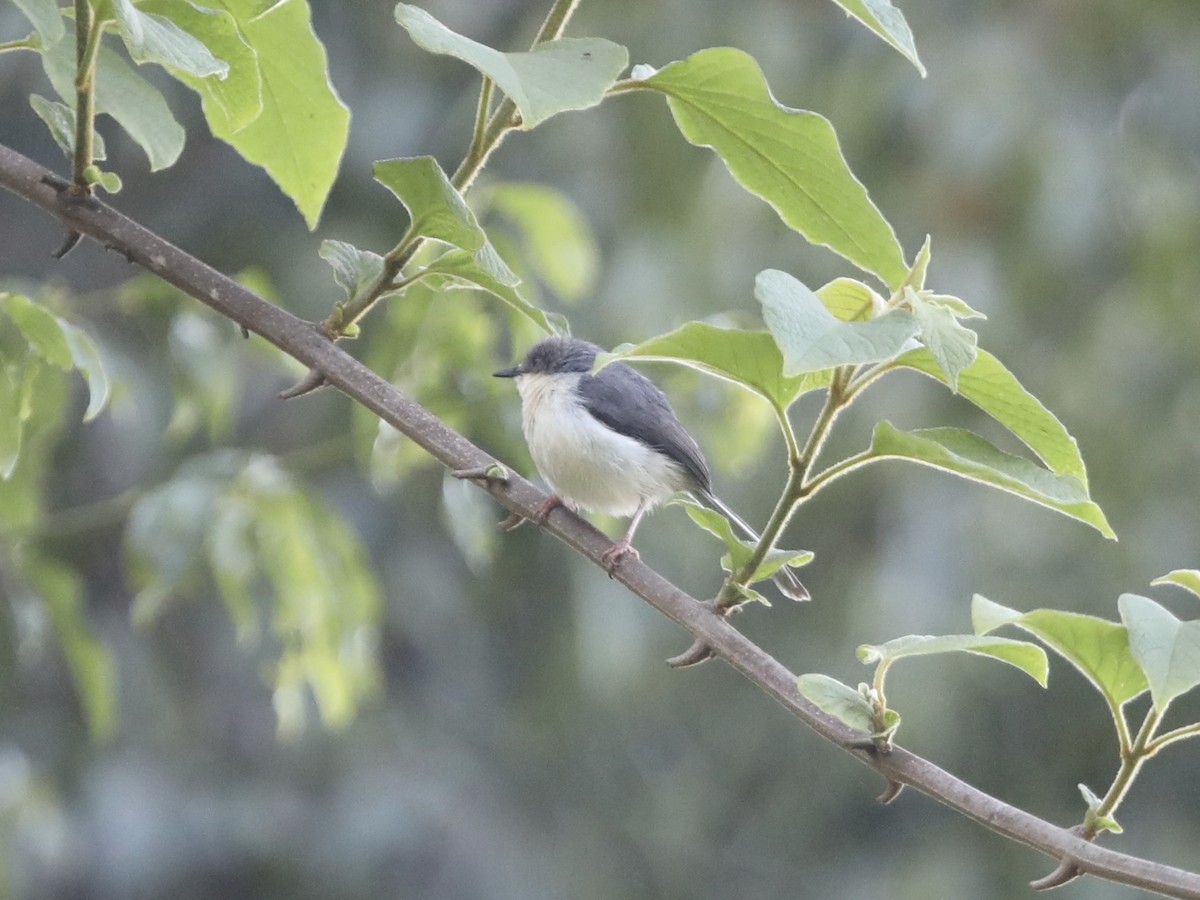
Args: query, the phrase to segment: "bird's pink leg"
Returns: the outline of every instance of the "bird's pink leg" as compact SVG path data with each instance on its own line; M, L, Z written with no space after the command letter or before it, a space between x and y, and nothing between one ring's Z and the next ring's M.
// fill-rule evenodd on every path
M601 555L601 560L612 577L617 567L626 557L631 556L636 559L640 558L638 552L632 545L633 536L640 522L646 511L646 505L643 500L636 510L624 535Z

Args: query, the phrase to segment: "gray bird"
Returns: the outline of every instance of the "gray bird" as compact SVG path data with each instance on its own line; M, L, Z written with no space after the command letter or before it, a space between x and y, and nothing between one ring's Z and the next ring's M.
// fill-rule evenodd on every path
M666 397L651 381L625 363L613 363L591 375L599 346L573 338L553 336L534 345L520 364L494 373L495 377L514 379L522 400L523 431L536 467L554 494L536 514L541 522L556 505L632 518L624 536L603 555L611 571L626 555L638 555L631 542L643 515L678 491L686 491L722 514L751 541L758 541L756 532L712 493L710 472L697 442L680 422ZM784 566L772 579L785 595L796 600L809 600L809 592L790 569Z

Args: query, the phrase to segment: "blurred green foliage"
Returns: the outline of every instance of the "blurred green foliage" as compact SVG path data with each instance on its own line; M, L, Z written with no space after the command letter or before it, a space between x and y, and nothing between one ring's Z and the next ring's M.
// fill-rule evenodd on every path
M661 665L683 638L599 573L530 529L484 542L459 529L482 520L413 448L331 393L280 404L274 395L298 376L260 343L130 273L124 261L86 244L58 265L47 256L62 240L54 222L4 194L0 199L0 270L9 292L29 296L94 337L113 381L109 411L84 426L85 381L49 365L36 378L46 416L25 420L17 469L0 487L0 520L48 570L41 591L7 562L1 568L0 832L13 896L282 897L1015 896L1044 864L908 794L885 812L869 801L879 787L716 665L679 675ZM1063 518L913 467L842 481L807 506L788 538L818 554L804 574L816 603L748 612L737 624L792 668L860 678L851 648L902 634L956 630L975 590L1022 610L1051 605L1113 619L1116 595L1197 560L1200 393L1198 279L1200 19L1191 0L1077 5L946 1L905 7L928 78L831 5L588 2L568 33L608 37L656 68L707 46L732 45L754 55L781 103L820 111L909 254L933 234L932 285L989 314L982 340L1078 437L1094 494L1123 540L1115 545ZM774 266L819 285L847 271L834 255L804 245L706 153L684 143L656 98L622 97L509 138L470 197L484 220L514 223L508 266L539 273L546 308L570 312L574 333L612 347L720 313L729 324L755 328L754 273ZM1110 723L1082 678L1052 665L1050 693L996 667L924 662L890 688L889 701L904 713L903 741L973 783L1063 825L1081 819L1076 783L1107 784L1117 759ZM429 154L449 165L467 145L476 88L464 67L419 52L393 21L391 5L311 3L336 89L356 118L318 236L384 251L398 240L405 216L369 175L373 159ZM189 138L174 169L149 177L124 133L102 124L123 210L226 272L258 266L283 306L318 320L342 297L304 224L266 176L205 135L198 100L161 82ZM537 338L532 325L465 291L436 295L418 286L366 318L355 353L496 455L528 474L516 398L489 376ZM120 549L131 511L220 459L229 465L205 490L235 504L226 531L301 529L314 554L253 574L226 555L232 586L199 569L145 629L132 624L137 568ZM766 407L730 386L667 370L654 371L718 468L719 493L760 522L782 483L782 453ZM1188 867L1199 836L1188 790L1194 748L1185 744L1156 760L1124 807L1118 848ZM550 185L581 211L598 248L598 275L580 298L548 272L513 206L486 199L512 182ZM378 640L383 691L363 668L358 716L333 735L312 728L279 743L276 711L297 713L297 693L271 698L276 674L301 682L331 653L360 653ZM898 379L852 411L830 454L860 451L884 415L905 430L951 421L1003 442L971 407L923 379ZM349 527L365 548L380 586L348 585L344 607L296 608L295 631L241 646L236 627L275 595L270 584L364 570L343 538ZM710 596L720 581L712 544L669 509L644 528L642 556L689 590ZM62 160L27 97L50 90L32 54L0 54L4 141L54 167ZM427 4L439 21L492 47L527 45L543 3ZM290 664L307 616L345 616L344 641ZM121 716L76 689L80 670L110 665ZM79 604L88 629L54 641L61 610ZM1062 889L1065 897L1124 897L1127 891L1088 881ZM248 541L194 538L196 553L243 553ZM0 3L0 42L24 35L25 19Z

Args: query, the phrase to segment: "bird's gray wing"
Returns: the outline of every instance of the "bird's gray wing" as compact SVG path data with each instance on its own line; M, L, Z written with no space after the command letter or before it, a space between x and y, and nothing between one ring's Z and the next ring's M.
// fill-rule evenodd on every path
M710 490L711 478L706 462L698 445L679 420L665 395L647 378L623 363L612 363L595 375L584 375L579 382L578 391L586 409L592 416L612 429L649 445L676 461L695 482L696 486L705 491Z

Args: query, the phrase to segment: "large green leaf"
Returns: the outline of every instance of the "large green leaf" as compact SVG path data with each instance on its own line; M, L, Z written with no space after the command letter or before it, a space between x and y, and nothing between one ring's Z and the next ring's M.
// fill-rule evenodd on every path
M53 138L68 159L72 158L75 139L75 114L73 108L62 102L54 101L37 94L30 94L30 104L35 112L47 126ZM106 159L106 148L102 136L97 132L93 133L93 160L102 161Z
M902 54L916 67L923 78L926 74L926 70L918 57L912 33L901 11L888 0L833 0L840 6Z
M60 39L65 34L65 28L62 17L55 0L13 0L16 6L25 14L45 43L52 43Z
M558 314L548 313L530 302L513 285L497 279L494 268L499 259L488 244L482 249L473 253L459 249L452 249L431 262L425 270L430 274L423 280L440 290L449 290L466 288L482 290L500 299L515 311L532 321L547 334L569 334L569 327L565 319ZM481 264L481 260L495 259L492 264Z
M312 28L310 10L306 0L205 0L207 6L230 13L236 22L241 39L256 53L261 80L262 111L254 120L239 128L239 116L209 115L211 133L233 146L245 159L263 168L302 213L310 229L315 228L325 201L335 179L348 138L350 114L330 82L325 50ZM220 109L219 103L205 106L206 113Z
M755 296L762 303L764 320L783 354L783 373L788 376L828 369L836 366L874 362L894 358L918 331L916 320L909 312L896 310L866 321L843 321L830 312L815 293L789 274L769 268L759 273L755 281Z
M1051 609L1040 609L1022 613L976 595L972 602L972 619L975 632L984 634L1007 624L1013 625L1035 636L1074 666L1093 684L1106 700L1115 718L1120 717L1123 705L1148 689L1147 678L1131 652L1129 632L1120 624L1091 616Z
M172 74L200 94L206 119L224 131L235 132L254 121L262 112L264 104L262 77L257 53L242 36L236 20L230 12L199 6L187 0L143 0L137 8L170 21L200 41L216 59L220 60L228 67L224 77L203 77L172 67Z
M877 645L863 644L857 650L857 655L864 664L890 664L896 660L907 657L959 652L992 657L1022 670L1043 687L1047 686L1048 664L1046 654L1040 647L1025 641L980 635L908 635Z
M628 54L624 47L600 38L564 38L539 44L530 51L504 53L453 32L419 7L401 3L395 9L396 20L419 46L432 53L454 56L467 63L495 82L520 110L522 128L530 129L559 112L588 108L597 105L628 64Z
M599 360L601 366L616 360L671 362L695 369L738 385L766 399L777 409L786 410L803 392L829 386L830 371L788 377L783 374L783 358L775 341L768 332L721 328L700 322L690 322L669 333L650 338L635 345L627 344L619 346Z
M1019 438L1056 474L1074 476L1086 487L1088 483L1086 470L1076 442L1057 418L1035 397L1026 390L1003 364L987 351L980 349L975 362L959 373L958 393L973 403ZM948 380L940 365L926 348L909 351L895 360L895 365L911 368L945 384Z
M146 153L152 170L156 171L172 165L181 153L185 139L185 132L175 119L161 93L139 75L112 49L102 46L97 57L96 95L96 111L113 117ZM74 81L76 65L74 42L69 35L48 46L41 56L43 66L55 90L67 104L73 106L75 99Z
M319 255L333 267L336 281L346 294L347 300L353 301L375 288L384 268L384 260L382 256L370 251L364 251L346 242L331 240L325 240L320 246Z
M400 158L377 161L374 165L374 177L394 194L404 204L410 215L410 232L474 252L484 246L487 239L475 216L435 159L424 156L412 158Z
M1115 539L1115 535L1099 507L1089 499L1086 488L1073 476L1060 475L1043 468L1030 460L1006 453L974 433L959 428L935 428L903 433L884 420L876 426L866 459L906 459L1004 490L1054 510L1091 526L1110 539Z
M132 59L139 64L149 62L158 63L170 69L199 78L214 76L225 77L229 70L228 64L214 57L206 45L170 20L160 15L145 12L134 5L133 0L109 0L120 35Z
M817 113L783 107L775 101L754 58L734 48L711 48L646 76L636 69L641 85L664 93L681 133L692 144L713 148L742 186L771 205L786 224L814 243L828 247L895 289L903 282L909 270L893 230L845 163L832 124Z
M0 293L0 307L16 325L32 349L48 362L62 370L69 371L73 366L73 358L59 319L43 307L23 295Z
M1125 593L1117 600L1121 618L1128 632L1131 652L1146 675L1156 711L1163 713L1174 699L1200 684L1200 620L1182 621L1155 601L1139 595Z

